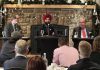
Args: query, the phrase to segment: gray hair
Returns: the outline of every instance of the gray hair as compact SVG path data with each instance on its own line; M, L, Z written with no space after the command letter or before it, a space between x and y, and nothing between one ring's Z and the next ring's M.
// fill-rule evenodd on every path
M16 42L15 47L15 52L21 54L25 54L28 49L28 46L26 41L21 39L20 39Z

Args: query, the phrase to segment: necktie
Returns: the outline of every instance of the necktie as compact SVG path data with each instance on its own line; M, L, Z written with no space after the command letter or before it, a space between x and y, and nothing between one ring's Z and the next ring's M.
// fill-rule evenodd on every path
M17 28L15 23L14 27L14 31L17 31Z
M86 38L86 33L84 29L82 31L83 38Z
M49 23L47 26L47 33L49 36Z

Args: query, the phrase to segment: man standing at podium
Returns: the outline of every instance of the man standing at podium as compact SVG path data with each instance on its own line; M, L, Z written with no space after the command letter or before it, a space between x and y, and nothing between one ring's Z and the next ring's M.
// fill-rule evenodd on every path
M53 17L49 14L45 14L47 15L43 15L43 19L44 23L41 29L41 35L49 35L47 36L51 35L54 35L54 30L52 26L50 25L52 18Z
M73 38L91 38L92 37L91 33L92 34L91 30L92 32L91 28L86 27L86 21L84 16L81 16L80 19L79 25L81 26L74 28L73 33L72 39Z
M19 17L20 16L17 15L13 16L10 23L6 24L4 28L3 35L5 37L11 37L11 33L15 31L21 31L21 27L18 25L18 21Z

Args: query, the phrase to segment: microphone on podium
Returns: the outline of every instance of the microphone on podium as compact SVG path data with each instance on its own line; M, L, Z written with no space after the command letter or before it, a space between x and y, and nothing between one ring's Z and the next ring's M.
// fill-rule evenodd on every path
M49 25L50 25L49 23L47 29L48 35L48 37L50 32L49 31Z

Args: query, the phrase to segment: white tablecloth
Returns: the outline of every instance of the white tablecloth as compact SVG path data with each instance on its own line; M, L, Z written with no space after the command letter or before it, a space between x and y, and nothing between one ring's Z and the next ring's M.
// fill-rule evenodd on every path
M3 67L0 67L0 70L4 70Z
M52 64L48 66L47 69L48 70L67 70L68 68L61 67L54 63L50 63Z

